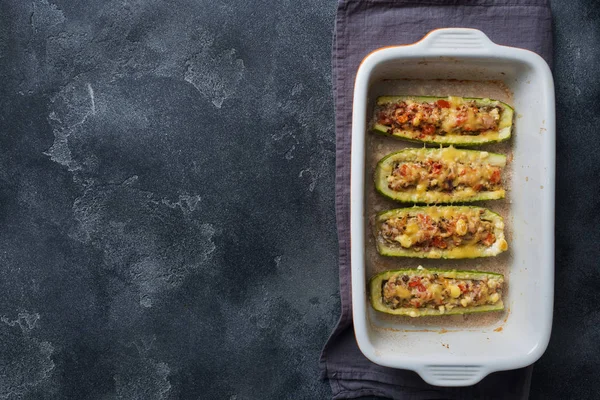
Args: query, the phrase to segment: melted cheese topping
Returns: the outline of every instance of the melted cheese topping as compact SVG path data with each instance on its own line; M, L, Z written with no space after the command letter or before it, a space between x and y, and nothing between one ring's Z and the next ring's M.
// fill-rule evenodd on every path
M492 191L501 189L501 168L480 162L471 162L467 159L458 161L452 156L452 152L447 153L440 157L420 158L414 161L400 161L395 164L386 178L388 188L393 191L400 192L413 191L422 194L428 191L447 192L462 191L470 195L483 191Z
M377 111L377 124L388 128L384 130L394 134L399 133L417 139L422 139L429 136L450 134L459 135L478 136L492 134L498 134L501 114L503 107L500 102L494 102L487 105L479 106L473 101L468 101L458 97L450 97L446 100L417 101L406 99L395 103L382 105Z
M503 223L495 223L481 218L485 210L478 208L463 208L458 213L455 207L430 207L427 212L418 212L401 215L391 216L381 223L380 234L382 239L388 243L416 251L426 251L431 258L441 257L443 251L449 256L456 258L470 258L478 256L483 248L489 248L495 245L501 248L508 247L503 237L497 238L495 234L496 229L503 229Z
M436 308L442 313L455 307L460 307L464 308L496 303L501 300L503 281L501 276L491 278L485 277L481 279L460 279L450 274L442 275L425 270L420 267L420 273L409 275L394 274L382 283L382 301L385 306L392 309L409 307L416 308Z

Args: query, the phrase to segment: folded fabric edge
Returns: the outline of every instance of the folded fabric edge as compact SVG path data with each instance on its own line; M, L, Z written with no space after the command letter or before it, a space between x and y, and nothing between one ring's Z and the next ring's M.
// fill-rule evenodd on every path
M426 0L422 1L416 0L339 0L339 3L354 4L362 3L363 4L389 4L395 6L464 6L487 7L550 7L550 3L549 0L525 0L521 1L509 0Z
M336 367L334 372L329 374L327 378L332 386L332 390L336 388L340 389L340 382L344 381L349 382L361 382L365 383L370 382L386 385L394 386L398 386L398 380L395 375L383 372L373 371L363 371L339 369ZM525 374L522 379L523 384L522 389L522 396L518 399L527 400L531 387L532 375L534 364L521 368ZM476 390L478 384L473 386L457 387L441 387L437 388L448 392L457 393L467 390ZM421 392L430 390L437 394L440 392L430 385L429 389L403 384L402 386L405 390ZM483 378L482 382L495 373L508 372L514 372L518 370L511 370L507 371L498 371ZM396 373L403 373L407 372L414 373L414 371L397 369Z
M346 390L334 391L332 399L334 400L351 399L369 396L375 396L385 398L391 398L381 391L376 389L361 389L359 390ZM405 400L410 400L409 398Z
M351 309L347 310L350 306L344 295L345 288L341 279L340 273L338 286L340 297L340 316L324 345L321 352L319 360L319 366L321 371L320 378L322 380L328 379L327 362L327 351L330 344L335 342L335 339L351 325L352 317ZM332 64L333 68L332 75L332 92L334 95L334 108L338 101L335 96L342 97L341 92L337 90L337 81L339 78L336 73L337 68L335 66L339 58L337 56L342 49L338 48L337 31L344 26L344 15L343 11L348 5L342 1L338 3L332 41ZM349 260L349 256L345 249L345 243L339 239L347 233L345 232L340 232L339 221L342 211L340 211L344 206L344 198L336 193L335 204L336 210L336 222L338 233L338 255L340 260ZM338 165L336 165L336 192L339 178ZM338 139L337 137L338 128L336 125L336 143ZM337 154L340 150L336 148L336 160L339 155ZM338 272L341 264L341 261L338 265Z

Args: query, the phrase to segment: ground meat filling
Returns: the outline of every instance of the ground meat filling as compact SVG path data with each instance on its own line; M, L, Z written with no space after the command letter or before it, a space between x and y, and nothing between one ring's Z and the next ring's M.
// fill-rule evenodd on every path
M381 228L381 234L384 240L393 244L399 244L403 247L418 251L428 251L432 248L449 249L456 247L479 244L488 247L494 244L496 240L494 233L494 223L481 219L481 212L468 214L464 213L454 215L450 218L443 218L435 219L425 213L418 213L414 215L405 215L401 217L392 217L382 223Z
M380 106L377 111L377 123L396 129L415 132L419 138L435 135L457 134L464 135L478 135L484 131L498 131L500 115L503 110L500 105L477 106L474 101L464 101L459 104L452 104L448 101L442 99L434 102L417 103L410 101L403 101Z
M471 307L497 303L501 299L503 280L501 276L490 278L485 277L481 280L444 278L436 273L431 273L426 270L417 276L397 274L382 283L382 299L384 304L391 309L404 308L420 308L439 309L442 313L455 307Z
M483 191L491 191L501 189L501 168L486 164L482 165L474 165L455 162L446 163L428 159L423 162L399 162L395 164L391 174L387 178L388 187L395 191L404 191L420 187L428 191L449 192L471 188L476 192Z

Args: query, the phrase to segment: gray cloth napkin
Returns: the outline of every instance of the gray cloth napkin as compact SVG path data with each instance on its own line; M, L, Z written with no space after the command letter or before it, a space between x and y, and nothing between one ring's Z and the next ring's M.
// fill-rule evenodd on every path
M342 312L340 319L323 350L320 361L323 378L329 379L335 400L368 396L378 396L397 399L526 399L529 393L532 366L518 370L494 373L475 386L463 388L442 388L428 385L414 372L381 367L368 361L358 349L353 333L350 276L350 227L349 206L352 99L355 74L362 59L373 50L385 46L414 43L433 29L445 27L464 27L480 29L495 43L529 49L540 54L551 66L552 54L551 13L547 0L372 0L368 1L340 0L338 4L332 56L333 82L336 116L336 210L339 246L340 291Z

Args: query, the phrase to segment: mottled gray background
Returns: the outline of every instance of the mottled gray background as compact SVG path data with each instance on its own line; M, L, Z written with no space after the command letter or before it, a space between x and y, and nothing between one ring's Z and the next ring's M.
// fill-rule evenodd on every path
M0 399L320 399L330 397L328 384L318 380L318 355L339 314L334 207L334 143L330 53L336 1L263 1L123 0L95 1L39 0L0 0ZM600 8L596 1L556 1L552 1L555 20L555 74L558 104L557 286L554 329L550 347L533 372L533 399L593 398L597 394L600 359L599 246L598 143Z

